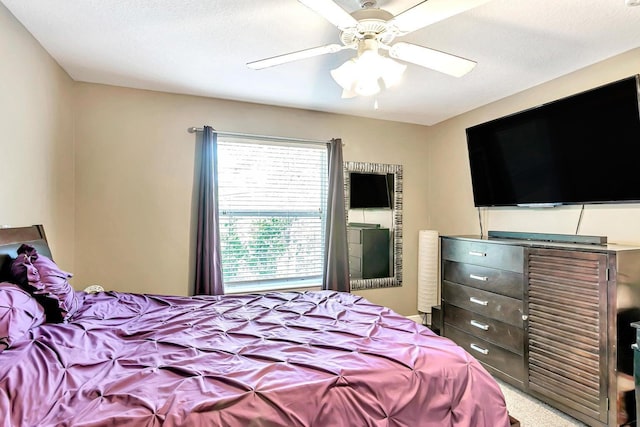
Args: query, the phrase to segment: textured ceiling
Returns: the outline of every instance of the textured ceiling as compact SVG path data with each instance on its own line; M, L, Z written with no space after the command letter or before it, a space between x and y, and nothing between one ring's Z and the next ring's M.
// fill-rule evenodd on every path
M374 98L341 99L341 90L328 73L355 54L350 50L257 71L245 67L247 62L320 45L339 42L339 31L323 18L295 0L0 0L75 80L292 107L430 125L618 54L640 46L640 7L627 7L624 0L497 0L434 24L400 39L475 60L479 63L472 72L459 79L409 64L401 84L378 95L378 110L373 108ZM416 4L419 0L379 0L377 6L396 14ZM336 0L342 7L350 12L359 8L358 0Z

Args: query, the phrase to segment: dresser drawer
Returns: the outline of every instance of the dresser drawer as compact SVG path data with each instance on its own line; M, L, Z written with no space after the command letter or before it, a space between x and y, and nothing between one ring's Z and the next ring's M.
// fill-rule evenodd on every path
M521 300L466 286L453 283L447 281L443 281L443 286L442 293L444 301L450 304L482 315L491 318L519 327L523 327L523 301Z
M453 261L445 260L443 263L443 279L452 282L466 285L519 299L523 299L524 279L524 275L510 271L491 268L470 264L465 264Z
M362 245L358 244L348 244L348 248L349 254L350 255L358 257L362 257L363 252Z
M356 278L362 278L362 271L361 267L362 263L361 257L355 257L350 255L349 258L349 267L350 277L355 279Z
M442 259L506 270L518 273L523 273L524 269L524 248L520 246L514 246L502 244L490 243L482 241L471 241L442 238L441 247Z
M524 333L523 329L475 313L445 303L444 312L444 321L449 325L475 336L483 339L520 355L523 355Z
M361 236L362 236L361 229L353 229L349 227L347 227L347 237L348 243L362 244L360 243L362 243Z
M461 331L445 323L445 336L453 341L464 349L475 358L481 362L486 364L495 369L520 381L524 381L525 373L524 358L517 354L501 348L491 343Z

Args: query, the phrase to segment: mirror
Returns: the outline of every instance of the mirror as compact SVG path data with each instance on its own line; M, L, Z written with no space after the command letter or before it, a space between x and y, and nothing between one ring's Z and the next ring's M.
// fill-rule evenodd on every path
M358 162L344 162L345 203L349 252L350 282L352 290L402 286L402 166L398 165Z

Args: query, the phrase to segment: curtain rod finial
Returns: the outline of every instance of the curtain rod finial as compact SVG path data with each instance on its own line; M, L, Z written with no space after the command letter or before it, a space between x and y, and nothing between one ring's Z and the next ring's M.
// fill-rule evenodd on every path
M196 133L198 129L196 128L198 127L190 127L187 129L189 133Z

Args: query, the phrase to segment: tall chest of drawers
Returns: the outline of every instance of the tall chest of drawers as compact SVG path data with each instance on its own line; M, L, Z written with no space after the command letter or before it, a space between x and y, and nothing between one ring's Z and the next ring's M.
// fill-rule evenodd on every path
M524 385L525 378L524 339L525 310L524 297L524 248L520 246L499 244L483 241L475 241L443 237L441 242L442 264L443 335L450 338L460 345L481 362L491 373L507 382L520 387Z
M613 244L583 243L580 236L562 235L543 235L533 237L537 233L524 233L526 238L481 238L474 236L445 236L441 237L442 334L467 350L494 376L594 427L615 426L637 419L633 402L633 351L630 347L636 336L631 322L640 320L640 247Z

